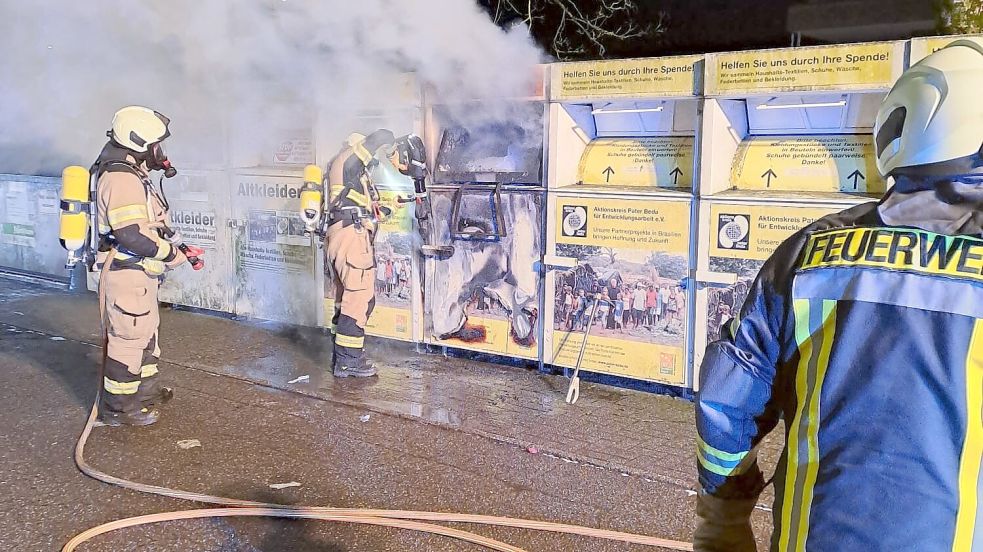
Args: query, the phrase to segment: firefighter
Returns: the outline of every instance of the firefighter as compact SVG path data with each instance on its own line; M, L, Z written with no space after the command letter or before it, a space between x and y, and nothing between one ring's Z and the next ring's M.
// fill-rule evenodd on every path
M738 320L727 325L722 339L709 345L703 362L696 410L699 482L695 550L737 552L756 550L749 517L766 482L756 462L756 450L781 418L785 421L785 446L775 476L773 551L898 551L941 552L983 550L983 527L974 526L983 510L978 506L983 448L983 107L977 96L983 85L983 45L959 40L910 67L881 104L873 131L878 170L895 183L880 203L867 203L824 218L786 240L765 264L752 287Z
M367 136L353 134L330 164L327 177L330 199L327 211L327 230L325 236L326 266L335 288L335 312L331 323L334 333L333 375L337 377L369 377L377 375L375 367L364 358L364 346L365 326L375 304L375 272L374 241L378 222L385 218L390 209L381 206L379 195L371 180L371 172L377 161L375 156L380 150L398 166L398 154L393 147L396 139L390 130L381 129Z
M161 142L169 136L168 118L146 107L130 106L115 113L108 141L93 167L93 173L97 175L96 208L100 241L97 265L103 273L99 284L105 300L107 344L100 419L108 425L150 425L158 420L159 412L155 407L171 398L171 390L160 385L158 371L160 352L158 337L159 314L157 293L162 274L188 260L178 245L180 239L175 233L168 239L166 202L155 192L148 171L161 170L169 177L177 173L167 158ZM201 249L181 244L188 256L197 257L203 253Z

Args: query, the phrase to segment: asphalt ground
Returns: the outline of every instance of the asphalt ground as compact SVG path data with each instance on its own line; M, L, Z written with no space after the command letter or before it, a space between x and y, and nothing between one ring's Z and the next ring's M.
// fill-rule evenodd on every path
M691 406L682 401L588 384L582 390L583 409L562 405L563 379L520 369L416 353L410 346L378 345L392 365L376 382L336 381L325 375L327 341L315 331L235 321L166 309L162 314L163 377L177 392L157 425L146 428L95 428L86 453L91 465L131 480L217 495L290 504L465 512L556 521L690 540L694 525ZM92 526L124 517L199 506L191 503L127 491L84 477L72 462L72 450L94 396L100 342L94 297L0 279L0 489L0 550L57 550L72 536ZM322 551L480 550L472 545L410 531L325 522L260 519L220 519L178 522L129 529L96 539L83 550ZM460 526L529 550L647 550L651 548L521 530ZM762 543L770 530L770 515L763 509L755 513L754 523ZM650 434L656 435L663 454L652 459ZM177 443L194 439L201 445L185 449ZM308 375L310 382L288 384L299 375ZM270 485L297 484L277 490Z

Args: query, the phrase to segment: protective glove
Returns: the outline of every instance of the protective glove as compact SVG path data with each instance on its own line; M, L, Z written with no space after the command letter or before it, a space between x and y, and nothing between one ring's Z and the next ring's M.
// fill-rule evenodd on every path
M190 245L185 245L182 252L188 259L189 263L191 263L193 270L197 271L202 269L204 266L204 259L203 261L204 249Z
M756 544L750 522L750 516L757 501L756 499L722 499L701 492L697 498L697 510L698 522L693 543L695 552L756 552Z

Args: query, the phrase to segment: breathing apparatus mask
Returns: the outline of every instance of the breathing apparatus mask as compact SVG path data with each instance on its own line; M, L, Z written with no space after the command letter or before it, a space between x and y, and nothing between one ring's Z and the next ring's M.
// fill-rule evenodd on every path
M149 170L162 170L164 178L172 178L177 175L177 170L172 165L161 142L158 142L151 145L148 149L147 156L144 162Z

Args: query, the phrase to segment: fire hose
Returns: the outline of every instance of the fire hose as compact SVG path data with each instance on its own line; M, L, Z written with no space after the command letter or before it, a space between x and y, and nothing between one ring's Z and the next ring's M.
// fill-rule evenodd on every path
M463 523L506 527L575 535L681 551L693 551L693 544L655 537L559 523L494 516L454 513L354 508L294 506L221 497L131 481L105 473L90 466L84 457L85 446L97 419L101 391L96 397L83 430L75 447L74 460L82 473L97 480L130 490L224 507L197 509L159 513L122 519L97 526L75 536L62 548L62 552L73 552L80 545L99 535L130 527L171 521L217 517L268 517L318 520L381 526L422 532L447 537L482 546L487 549L503 552L526 552L522 549L478 534L427 522ZM99 285L99 305L103 331L103 366L107 353L108 329L106 322L106 305L104 287ZM115 253L113 249L101 270L104 277ZM103 369L101 365L99 380L101 384Z

